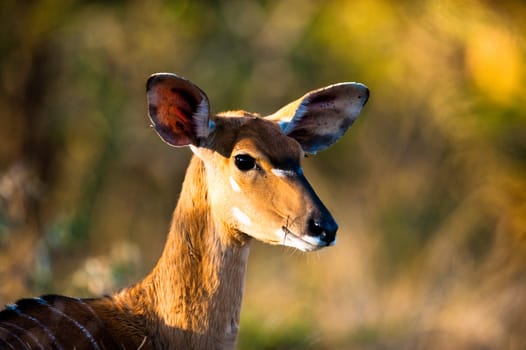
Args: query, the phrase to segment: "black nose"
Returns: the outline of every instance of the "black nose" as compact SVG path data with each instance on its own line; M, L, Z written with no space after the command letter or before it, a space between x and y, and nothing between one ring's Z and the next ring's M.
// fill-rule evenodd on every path
M328 245L334 241L338 227L337 223L331 218L330 220L310 219L309 222L309 227L308 234L314 237L318 237L324 242Z

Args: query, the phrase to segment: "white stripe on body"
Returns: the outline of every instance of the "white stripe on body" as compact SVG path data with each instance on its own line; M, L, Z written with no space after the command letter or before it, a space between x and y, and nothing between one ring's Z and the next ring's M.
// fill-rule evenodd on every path
M101 350L95 339L93 337L89 330L87 329L76 320L69 316L59 309L48 303L43 299L41 298L33 298L42 305L44 305L48 307L54 312L65 318L71 322L78 328L80 329L82 333L86 336L91 343L94 348L98 350Z
M11 344L7 342L8 341L4 339L0 339L0 344L7 344L11 350L12 349L15 350L15 349Z
M82 299L80 298L76 298L75 300L79 302L83 307L89 311L92 316L98 320L101 326L104 326L104 324L102 321L91 306Z
M33 342L37 344L40 349L44 349L44 348L35 336L29 331L21 327L16 324L9 322L5 322L5 320L2 324L8 327L10 327L18 330L29 336L33 341ZM19 342L25 344L24 343L21 338L20 338L4 327L0 326L0 329L3 329L18 340L19 340ZM26 348L30 349L32 348L28 346ZM26 346L28 344L26 343L25 343Z
M37 319L31 316L26 314L15 308L10 308L14 311L18 313L18 315L22 317L30 320L34 322L40 327L44 330L44 331L49 337L59 350L63 350L63 348L58 342L56 338L50 330L49 328L48 328Z

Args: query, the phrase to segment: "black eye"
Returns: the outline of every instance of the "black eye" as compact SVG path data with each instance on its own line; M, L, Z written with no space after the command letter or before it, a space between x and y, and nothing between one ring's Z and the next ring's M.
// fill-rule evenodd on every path
M247 171L252 169L255 168L256 164L255 159L249 155L247 154L239 154L241 155L236 155L234 158L236 167L240 170L243 171Z

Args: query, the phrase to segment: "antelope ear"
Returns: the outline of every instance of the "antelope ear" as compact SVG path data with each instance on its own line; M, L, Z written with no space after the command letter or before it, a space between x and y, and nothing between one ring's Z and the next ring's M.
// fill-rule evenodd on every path
M299 99L285 106L266 118L278 122L284 134L297 140L305 152L314 154L329 147L339 139L355 121L369 97L369 89L361 83L352 83L346 82L328 86L308 93Z
M149 117L157 133L164 141L173 146L199 145L200 139L207 137L211 131L209 112L209 101L205 93L195 85L186 79L174 74L166 73L158 73L149 77L146 85Z

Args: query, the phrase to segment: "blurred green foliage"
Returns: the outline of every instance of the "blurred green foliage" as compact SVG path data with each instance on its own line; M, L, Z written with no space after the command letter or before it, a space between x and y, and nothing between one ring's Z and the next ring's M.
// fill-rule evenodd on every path
M279 248L253 244L246 286L239 349L445 349L522 349L526 347L526 124L526 75L526 5L521 1L418 1L390 2L385 0L329 1L109 1L47 0L30 2L7 0L0 2L0 301L5 303L26 294L56 292L79 295L92 295L111 291L143 277L159 256L190 153L165 147L147 125L144 84L150 73L165 71L178 73L199 85L209 95L214 112L240 108L265 114L315 88L341 81L361 81L371 88L371 98L361 117L344 139L326 152L305 161L305 172L340 224L337 247L307 256Z

